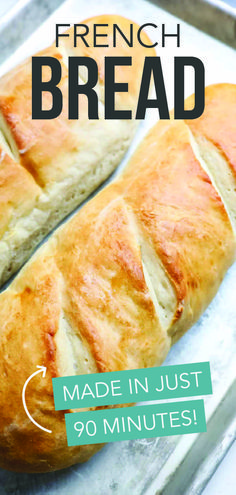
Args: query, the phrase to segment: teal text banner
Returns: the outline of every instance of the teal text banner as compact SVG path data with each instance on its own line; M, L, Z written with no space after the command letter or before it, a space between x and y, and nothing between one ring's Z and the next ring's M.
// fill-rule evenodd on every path
M134 407L117 408L94 411L80 412L65 414L67 437L68 445L71 446L139 439L202 432L206 432L206 424L204 406L203 400L190 400L192 401L171 402L167 403L142 405Z
M105 405L126 404L144 401L182 398L207 395L212 393L212 388L209 362L196 363L140 369L82 375L78 375L66 377L53 378L53 386L55 409L60 410L76 409L101 406Z

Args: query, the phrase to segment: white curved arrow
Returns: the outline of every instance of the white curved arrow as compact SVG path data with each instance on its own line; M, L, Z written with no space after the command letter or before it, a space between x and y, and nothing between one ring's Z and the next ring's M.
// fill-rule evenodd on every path
M22 400L25 411L31 422L33 422L37 427L46 432L51 433L52 433L52 431L48 429L45 428L37 423L32 417L29 412L27 407L25 398L26 388L29 382L33 377L39 373L43 372L43 377L45 377L47 368L43 366L37 366L38 370L33 373L26 381L23 388L22 393Z

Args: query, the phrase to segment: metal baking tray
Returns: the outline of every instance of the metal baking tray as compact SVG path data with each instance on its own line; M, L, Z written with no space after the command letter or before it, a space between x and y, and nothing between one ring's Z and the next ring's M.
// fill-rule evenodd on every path
M152 0L154 3L198 28L228 44L236 48L236 0Z
M207 433L113 443L109 444L84 465L77 465L55 473L31 475L15 473L0 470L0 495L149 495L199 495L232 443L236 435L235 405L236 401L235 372L236 337L236 309L235 304L236 282L236 263L228 272L217 295L197 324L173 347L166 360L165 365L205 361L210 361L213 385L213 395L204 398L207 422ZM206 83L221 82L235 82L236 51L182 21L151 3L140 0L100 0L99 4L94 0L67 0L15 51L14 42L11 48L13 53L0 67L0 75L29 55L49 44L55 37L55 22L75 23L87 17L101 13L113 13L122 14L142 24L146 22L165 23L169 30L175 30L177 21L181 23L181 48L176 48L173 43L167 48L158 47L162 61L169 105L173 106L173 90L172 77L169 77L174 55L193 55L201 57L206 67ZM150 110L145 121L141 124L130 149L115 175L120 171L143 136L158 116ZM186 89L190 94L192 90L189 84Z
M64 0L17 0L10 2L10 8L2 8L3 13L0 17L0 64L15 51L49 16Z

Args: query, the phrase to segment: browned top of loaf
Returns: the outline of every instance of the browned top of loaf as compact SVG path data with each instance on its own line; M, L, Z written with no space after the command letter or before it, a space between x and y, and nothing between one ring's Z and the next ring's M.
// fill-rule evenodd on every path
M226 158L233 173L236 176L236 108L236 84L220 84L212 85L207 87L205 92L206 100L206 105L204 113L199 119L186 121L193 133L204 137L213 143L221 154ZM193 96L192 96L185 101L186 108L192 108L193 104Z

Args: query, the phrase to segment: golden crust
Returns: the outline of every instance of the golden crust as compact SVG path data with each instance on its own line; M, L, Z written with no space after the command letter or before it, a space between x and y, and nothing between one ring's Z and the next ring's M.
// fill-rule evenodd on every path
M0 396L2 403L8 404L3 410L1 416L0 442L1 446L1 466L16 471L47 471L65 467L70 458L73 463L74 455L87 460L94 451L100 448L92 446L81 449L68 448L65 435L64 413L59 412L55 413L53 397L51 377L56 375L55 360L55 348L53 337L56 331L60 312L60 305L58 281L58 273L54 264L47 260L47 265L41 265L35 268L41 269L35 273L32 266L31 278L32 287L26 285L16 294L12 293L11 300L3 294L1 298L0 316L1 320L1 340L0 344L1 354L0 368L1 384ZM39 424L53 430L52 434L46 433L35 426L28 418L23 408L21 394L25 382L31 373L37 370L36 366L44 362L48 362L48 370L44 379L41 374L34 377L28 384L26 394L27 407ZM66 462L64 452L67 451ZM17 329L14 325L17 321Z
M232 171L236 178L236 147L235 143L236 129L236 121L235 117L236 113L236 84L221 84L211 85L206 88L205 94L206 104L204 113L199 119L193 120L186 120L187 123L194 135L199 135L205 138L214 144L218 150L227 160ZM193 98L192 96L185 101L186 109L193 107Z
M143 271L140 248L137 243L132 217L123 201L111 187L103 195L102 200L100 195L85 209L81 215L76 215L64 230L60 231L56 256L56 261L63 278L70 310L71 320L75 329L79 328L82 336L88 341L99 371L107 371L145 367L155 363L158 353L165 355L166 345L166 336L161 330L152 300L147 287ZM65 255L66 251L72 253L69 260ZM91 230L91 220L94 226Z
M31 73L31 58L1 79L0 86L0 110L12 134L17 147L20 162L32 175L39 186L44 188L54 182L65 178L68 170L73 163L75 153L83 149L84 131L84 126L89 127L87 115L86 97L81 98L80 107L80 121L68 120L68 70L63 59L63 53L54 47L50 47L37 55L51 56L59 60L62 67L62 77L58 86L63 94L63 109L61 115L55 119L49 120L44 119L38 120L32 120L32 109L31 94L32 90ZM51 108L51 95L47 92L43 92L42 105L44 109ZM46 80L50 78L50 72L48 66L43 66L42 78Z

